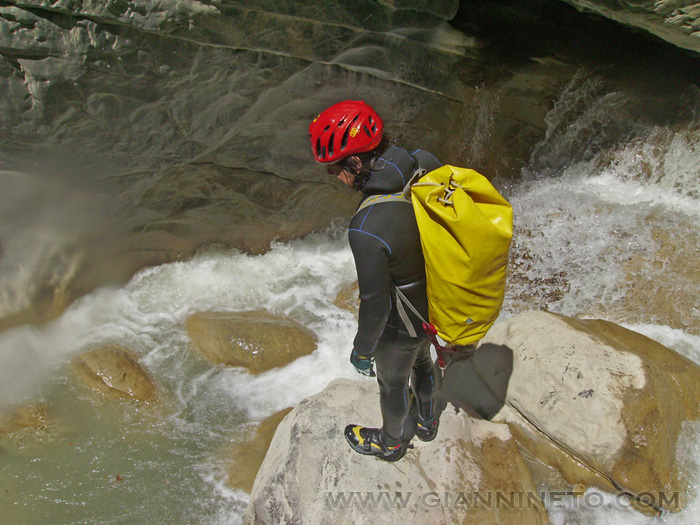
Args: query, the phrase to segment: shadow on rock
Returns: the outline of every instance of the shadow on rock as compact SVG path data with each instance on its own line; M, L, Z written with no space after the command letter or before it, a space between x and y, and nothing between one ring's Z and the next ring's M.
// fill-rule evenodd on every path
M513 352L508 346L486 343L477 348L471 347L465 347L452 356L445 370L441 386L439 391L440 405L443 410L449 401L455 406L461 408L474 417L490 420L498 413L505 404L507 388L513 369Z

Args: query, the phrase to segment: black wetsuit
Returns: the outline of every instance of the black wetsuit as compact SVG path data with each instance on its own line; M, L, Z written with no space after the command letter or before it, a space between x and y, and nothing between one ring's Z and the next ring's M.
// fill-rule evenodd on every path
M426 320L428 316L424 260L417 226L412 206L402 202L386 202L371 205L359 211L350 222L349 239L357 267L360 295L359 327L354 343L354 350L361 356L374 355L380 394L380 403L383 420L383 432L386 445L395 446L412 437L412 429L407 428L409 405L408 381L411 376L411 387L417 397L420 414L424 419L433 418L435 409L434 399L438 381L438 372L430 356L429 345L418 318L409 312L417 337L411 337L398 313L393 285L398 287ZM365 196L400 192L416 168L422 168L429 172L442 164L431 154L420 149L411 154L393 145L377 161L371 177L362 190Z

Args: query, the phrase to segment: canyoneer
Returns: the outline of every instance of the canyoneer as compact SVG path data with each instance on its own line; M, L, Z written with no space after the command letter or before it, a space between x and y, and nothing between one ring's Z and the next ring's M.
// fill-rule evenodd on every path
M349 227L349 239L357 270L360 301L358 329L349 360L362 375L376 376L379 385L382 426L376 429L350 423L343 432L351 447L360 454L371 455L387 461L397 461L404 456L414 436L423 441L431 441L437 436L439 421L435 400L440 375L430 355L430 342L422 327L423 320L428 318L425 263L413 208L400 201L362 206L352 218ZM328 172L350 188L362 192L364 199L402 191L416 170L432 171L442 165L435 156L424 150L409 152L389 142L383 133L383 122L371 106L361 101L344 101L327 108L309 126L312 153L316 162L326 165ZM396 293L402 294L416 311L401 309Z
M440 376L430 356L430 343L436 348L438 366L445 368L445 353L462 352L462 357L473 358L478 343L499 317L505 294L506 272L513 227L513 209L486 178L475 170L441 164L433 155L421 149L411 153L388 142L383 133L383 121L369 105L360 101L344 101L324 110L309 126L311 146L315 161L326 165L329 172L349 187L362 192L364 197L349 225L349 239L356 265L360 295L359 325L349 360L361 374L378 376L383 427L369 428L352 424L345 428L345 438L355 451L393 462L404 456L413 436L429 442L437 435L440 411L435 403ZM473 391L468 397L480 397Z

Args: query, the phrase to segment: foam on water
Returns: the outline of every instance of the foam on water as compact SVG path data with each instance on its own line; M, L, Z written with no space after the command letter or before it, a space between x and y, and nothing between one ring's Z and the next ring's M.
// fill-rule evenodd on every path
M650 247L650 231L638 228L648 212L642 208L608 204L589 190L578 178L569 177L560 179L544 179L530 183L510 199L514 209L515 233L512 255L520 278L512 279L505 307L514 311L542 306L569 315L575 315L587 310L592 303L612 303L618 300L625 291L618 286L622 278L622 254L642 253ZM547 302L519 304L519 297L535 293L546 295L540 299Z

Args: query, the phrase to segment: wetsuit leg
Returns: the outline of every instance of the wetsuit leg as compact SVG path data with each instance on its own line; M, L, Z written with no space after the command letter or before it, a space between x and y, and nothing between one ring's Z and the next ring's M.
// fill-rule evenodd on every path
M436 415L435 393L438 388L440 379L439 371L430 354L430 341L426 339L418 346L416 358L411 375L411 386L418 403L418 408L419 414L423 420L430 420Z
M412 437L413 432L406 428L409 411L409 380L418 352L418 341L410 336L405 332L388 324L375 350L375 363L380 392L380 404L383 421L383 433L386 445L393 446L401 444L402 438L408 440Z

